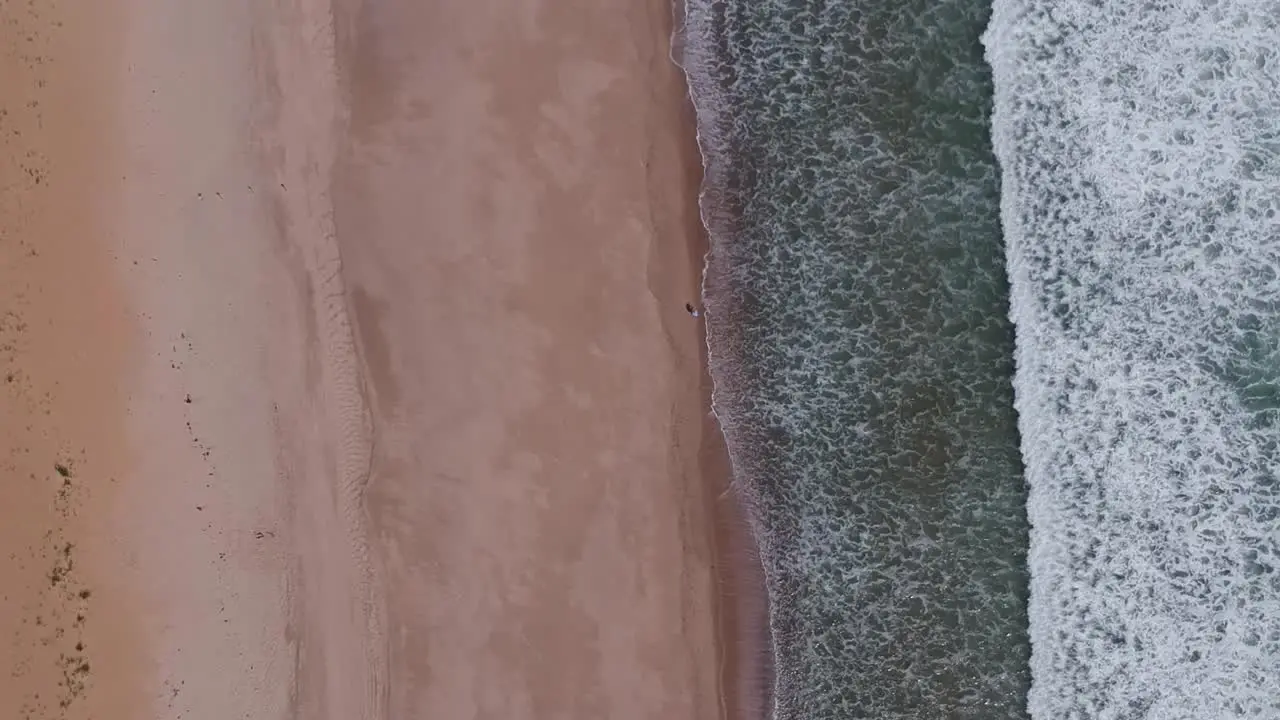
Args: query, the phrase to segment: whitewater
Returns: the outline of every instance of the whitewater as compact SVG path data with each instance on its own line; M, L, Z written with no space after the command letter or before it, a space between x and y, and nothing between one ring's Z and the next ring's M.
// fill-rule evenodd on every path
M1031 672L1030 711L1036 719L1145 718L1160 720L1280 717L1280 272L1280 54L1280 5L1274 2L996 0L984 43L994 77L993 139L1002 174L1001 208L1016 334L1015 391L1029 496Z

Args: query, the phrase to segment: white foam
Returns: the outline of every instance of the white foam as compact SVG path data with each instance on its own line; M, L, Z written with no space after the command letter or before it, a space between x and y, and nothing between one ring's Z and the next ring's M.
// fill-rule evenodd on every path
M997 0L985 43L997 86L993 135L1003 172L1002 209L1018 344L1016 388L1033 523L1031 555L1032 713L1035 718L1280 718L1280 349L1280 244L1275 241L1280 191L1280 7L1275 2Z

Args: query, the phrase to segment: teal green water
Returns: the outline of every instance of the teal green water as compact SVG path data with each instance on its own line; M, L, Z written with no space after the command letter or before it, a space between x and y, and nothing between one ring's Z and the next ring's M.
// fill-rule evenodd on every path
M689 0L683 38L709 179L702 203L713 241L705 291L717 413L724 425L738 480L752 506L768 579L777 667L776 718L1025 718L1029 671L1026 501L1011 384L1013 351L999 214L999 183L988 131L992 87L979 39L988 21L988 6L971 0L832 2L792 0Z

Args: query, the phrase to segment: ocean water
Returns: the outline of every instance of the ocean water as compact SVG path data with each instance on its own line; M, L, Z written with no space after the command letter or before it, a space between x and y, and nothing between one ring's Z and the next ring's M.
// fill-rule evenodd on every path
M1280 3L1256 0L995 0L992 24L984 39L995 79L994 139L1003 171L1003 213L1017 334L1017 400L1029 486L1032 668L1031 712L1036 718L1191 720L1280 717L1280 276Z
M738 487L749 503L767 577L776 673L774 718L993 719L1026 717L1029 670L1026 492L1013 403L1013 344L1000 221L1000 190L989 130L992 84L980 39L989 22L989 3L975 0L687 0L676 55L689 74L707 175L701 204L712 242L704 289L717 414L726 433Z

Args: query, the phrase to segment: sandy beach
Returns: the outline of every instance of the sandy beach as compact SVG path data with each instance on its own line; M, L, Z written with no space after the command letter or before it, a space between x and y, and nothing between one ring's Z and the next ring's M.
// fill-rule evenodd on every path
M700 173L683 76L668 58L672 11L666 0L614 0L584 9L497 1L130 2L3 8L0 119L0 372L2 376L0 521L0 718L333 718L736 718L764 697L743 679L761 678L762 602L746 593L759 580L725 491L728 471L708 400L701 326L683 307L697 298L703 248L695 201Z
M118 486L128 480L128 457L119 389L135 326L98 219L109 212L109 200L96 192L114 174L119 146L112 96L96 69L121 49L119 25L106 8L86 4L71 16L37 6L0 5L0 252L0 666L0 717L22 720L89 717L88 701L98 717L139 717L146 651L130 588L109 583L110 568L124 560L103 548Z
M688 164L694 149L682 76L668 59L671 8L666 2L609 2L588 8L455 0L436 4L351 2L339 21L339 58L352 115L335 176L335 219L365 366L377 440L368 502L388 598L390 713L393 717L720 717L711 501L699 464L704 430L699 325L683 308L698 295L696 175Z

